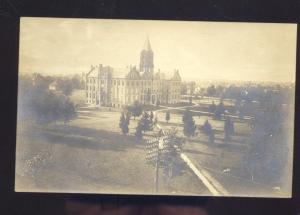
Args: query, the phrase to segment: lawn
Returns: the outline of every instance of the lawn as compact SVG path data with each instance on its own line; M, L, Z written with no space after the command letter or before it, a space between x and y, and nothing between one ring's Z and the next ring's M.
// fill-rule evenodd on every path
M78 118L69 123L66 127L59 123L56 125L40 126L26 125L20 126L18 130L17 153L16 180L16 191L22 191L45 192L73 192L96 193L123 193L152 194L154 186L154 168L145 162L146 153L145 142L137 141L134 135L137 119L130 122L130 135L122 135L118 126L119 122L120 113L114 111L86 110L79 114ZM188 168L183 167L182 171L172 178L170 184L166 185L166 180L160 169L160 175L159 192L162 194L174 194L207 195L207 190ZM144 138L151 138L154 134L150 132Z

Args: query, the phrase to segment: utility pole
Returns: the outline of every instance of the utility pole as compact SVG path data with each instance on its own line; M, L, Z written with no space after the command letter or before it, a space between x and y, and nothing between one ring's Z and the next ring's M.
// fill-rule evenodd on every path
M160 154L160 150L158 149L156 162L155 169L155 176L154 180L155 184L154 182L155 186L155 193L158 193L159 185L159 170Z
M159 187L159 174L160 158L160 152L163 148L164 146L164 142L163 138L160 138L158 142L157 158L156 160L155 171L155 191L157 194Z

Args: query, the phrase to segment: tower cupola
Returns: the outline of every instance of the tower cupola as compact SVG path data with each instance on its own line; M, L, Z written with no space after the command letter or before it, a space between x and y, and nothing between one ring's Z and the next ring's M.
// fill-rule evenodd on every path
M154 66L153 61L153 52L150 43L149 38L147 37L144 45L140 55L140 72L146 72L153 73Z

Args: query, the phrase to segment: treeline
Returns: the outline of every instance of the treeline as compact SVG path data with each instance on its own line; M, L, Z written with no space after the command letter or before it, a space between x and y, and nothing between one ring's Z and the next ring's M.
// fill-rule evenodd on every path
M30 120L36 123L41 124L47 124L52 122L63 121L65 125L76 116L75 106L69 98L69 96L77 82L74 77L68 79L66 78L58 78L49 76L45 76L39 74L19 76L18 106L18 120ZM61 83L57 85L60 90L56 90L54 91L49 89L50 84L54 82ZM72 87L68 87L68 83L72 83ZM65 82L67 86L63 86Z
M212 84L206 87L199 87L194 91L193 95L199 96L216 97L226 99L234 99L240 101L242 100L252 102L250 101L255 101L262 102L267 98L273 95L275 95L280 99L279 103L289 103L293 100L293 96L296 88L292 84L288 85L283 85L278 84L274 85L263 85L259 84L255 85L242 85L242 86L231 84L232 85Z
M73 90L80 89L84 89L85 85L84 81L81 77L81 76L77 74L70 76L54 76L44 75L37 73L33 74L21 75L19 77L19 82L22 86L29 85L33 84L36 88L43 89L51 89L51 87L53 87L55 91L59 91L63 93L64 95L68 96L72 94Z

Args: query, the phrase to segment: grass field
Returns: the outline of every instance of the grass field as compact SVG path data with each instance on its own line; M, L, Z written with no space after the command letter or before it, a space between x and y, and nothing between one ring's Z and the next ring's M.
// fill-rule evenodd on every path
M56 125L41 126L27 125L19 126L18 131L16 183L16 190L21 191L75 192L96 193L122 193L153 194L154 188L154 168L146 164L145 160L146 154L145 141L138 141L134 136L139 117L130 120L129 135L122 135L119 127L120 111L103 108L98 109L85 107L79 109L77 118L64 127L60 122ZM236 175L243 176L242 167L242 160L249 147L248 139L250 131L249 125L244 122L235 122L235 135L230 143L224 144L224 121L213 120L210 116L195 116L194 119L197 126L196 135L186 139L183 150L197 165L219 172L228 169ZM172 194L209 195L208 191L199 180L184 164L178 173L168 182L160 170L159 194ZM183 136L182 110L171 111L171 118L168 124L165 120L166 109L162 107L163 111L156 111L158 122L164 129L177 128L179 136ZM209 143L208 138L200 129L208 118L215 132L215 144ZM149 139L156 135L158 131L147 131L143 139Z
M113 193L123 193L152 194L154 190L154 168L146 164L145 159L146 155L145 142L137 141L134 135L137 120L131 120L130 125L130 135L122 135L118 126L120 114L119 112L93 110L83 112L79 114L78 118L71 122L66 127L60 124L41 127L25 125L21 126L18 130L16 184L16 191L57 192ZM187 168L183 167L180 172L172 179L170 184L166 185L166 179L160 170L159 194L168 194L172 193L177 195L186 194L195 195L199 194L204 195L208 192L201 183ZM151 132L144 137L151 138ZM34 164L28 166L29 161Z

